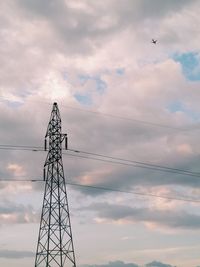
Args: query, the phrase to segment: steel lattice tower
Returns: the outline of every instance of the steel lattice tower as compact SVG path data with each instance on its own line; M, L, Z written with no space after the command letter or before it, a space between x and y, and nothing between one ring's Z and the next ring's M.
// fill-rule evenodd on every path
M41 218L39 234L35 263L35 267L76 267L74 250L71 227L65 180L62 159L62 143L65 139L65 147L67 150L67 135L61 133L61 119L57 103L54 103L45 138L45 151L47 148L47 137L49 141L48 153L44 167L44 172L45 188L43 204Z

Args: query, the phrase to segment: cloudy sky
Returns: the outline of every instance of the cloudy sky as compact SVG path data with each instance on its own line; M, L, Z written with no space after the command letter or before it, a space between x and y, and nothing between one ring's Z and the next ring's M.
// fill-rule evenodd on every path
M0 266L9 267L22 267L33 266L37 242L44 187L43 182L32 182L23 181L5 182L5 180L20 180L41 179L43 167L46 156L45 152L10 150L3 150L1 145L42 146L53 102L58 103L62 119L63 132L68 134L70 148L77 150L186 170L198 173L200 157L199 135L200 131L200 36L199 32L200 18L200 2L196 0L106 0L102 1L86 0L6 0L0 2L0 63L0 180ZM200 175L185 175L136 167L129 161L125 165L85 158L91 156L81 153L67 152L63 157L66 180L71 183L108 188L125 192L109 191L68 185L68 193L77 266L86 267L175 267L199 267L200 235ZM195 202L175 200L178 198L191 199ZM156 46L150 42L152 38L158 39ZM150 194L167 197L159 198L146 196ZM129 194L125 191L141 193L145 195Z

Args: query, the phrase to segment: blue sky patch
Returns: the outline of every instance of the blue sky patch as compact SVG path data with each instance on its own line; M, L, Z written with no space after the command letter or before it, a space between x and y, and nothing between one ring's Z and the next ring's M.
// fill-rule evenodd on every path
M96 82L96 89L99 93L103 94L101 93L104 93L107 87L107 86L106 82L101 79L100 76L96 75L98 76L83 75L79 75L79 79L81 83L82 84L83 84L89 80L92 80Z
M81 104L86 105L88 106L92 104L92 100L90 95L88 94L75 94L74 96L77 101Z
M177 54L174 55L173 58L175 61L180 63L182 67L182 71L184 75L186 78L187 79L191 81L200 81L200 58L198 53L190 52L189 53Z
M194 111L195 110L192 110L184 105L185 104L180 101L173 101L175 102L171 102L167 107L167 108L171 113L182 112L186 114L186 116L187 116L193 120L194 121L199 121L200 119L200 115L199 113Z
M125 73L125 68L117 68L116 71L117 74L120 75L124 75Z
M182 112L186 111L185 110L184 106L183 105L180 101L175 101L171 103L170 103L167 108L171 113Z
M3 102L9 107L13 108L17 108L23 106L24 103L19 101L13 100L6 100L6 99L1 102Z

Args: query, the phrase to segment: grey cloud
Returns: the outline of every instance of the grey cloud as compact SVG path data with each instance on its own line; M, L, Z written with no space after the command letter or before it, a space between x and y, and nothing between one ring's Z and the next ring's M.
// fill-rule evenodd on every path
M125 263L121 261L114 261L112 262L107 263L109 264L97 265L82 265L79 267L139 267L139 265L132 263Z
M169 264L165 264L157 261L153 261L153 262L146 264L146 267L176 267Z
M5 214L9 214L15 212L21 212L25 210L25 207L24 206L20 204L20 205L15 204L9 201L4 201L4 203L1 203L0 210L1 215L2 213Z
M68 133L70 148L78 149L87 151L116 156L120 155L121 151L125 151L126 156L119 156L123 158L136 159L149 155L148 158L160 158L159 164L191 170L198 170L199 162L197 155L190 155L185 158L180 157L174 153L168 153L167 158L157 144L157 139L171 134L165 130L159 130L155 128L136 124L126 121L107 119L101 116L96 117L92 115L63 108L60 106L63 123L63 130ZM128 190L132 187L140 185L149 187L161 185L181 185L187 187L195 187L199 185L200 181L197 177L191 177L172 173L149 170L141 168L117 165L74 157L63 156L66 178L79 183L84 175L90 178L90 183L94 185L116 189ZM2 143L6 143L28 145L43 145L43 139L46 129L51 109L51 105L40 105L26 102L27 104L14 110L1 108L1 120L3 126L0 135ZM15 162L21 164L25 169L27 178L41 178L42 174L42 169L46 154L41 152L5 151L1 150L2 154L1 167L2 177L13 177L12 173L5 169L9 162ZM34 184L33 187L42 189L40 184ZM104 191L96 191L92 190L93 195ZM79 127L82 121L84 121L83 127ZM85 193L92 193L88 190L84 190ZM176 134L180 138L181 134ZM35 113L31 112L35 109ZM34 106L37 105L37 110ZM81 155L80 153L75 155Z
M2 50L0 58L3 67L0 71L1 82L3 90L14 93L19 90L28 95L36 91L40 87L50 69L55 71L59 64L58 54L62 54L67 62L69 58L73 58L78 54L84 57L89 54L90 56L95 51L102 47L115 36L120 34L121 30L131 27L137 32L138 24L135 22L139 21L139 29L141 30L144 17L153 17L157 18L159 14L163 15L169 11L173 12L180 11L183 6L193 4L193 0L187 5L188 1L166 1L162 4L156 0L151 4L147 1L108 1L107 5L103 4L97 4L96 1L85 1L92 11L88 12L87 8L81 10L72 8L64 1L38 1L29 0L25 1L9 1L5 1L9 4L1 4L4 8L1 15L4 19L1 35L2 43L1 41ZM112 21L117 21L112 25L101 28L103 17ZM61 70L66 69L62 65ZM158 18L159 24L161 18ZM137 33L133 32L133 36Z
M81 12L73 9L70 9L65 2L61 0L56 2L50 1L45 1L45 3L41 3L40 1L34 1L30 0L28 1L19 1L19 5L24 9L24 16L30 16L30 18L40 20L46 20L46 21L51 29L51 33L58 39L57 45L59 46L59 51L65 53L66 51L81 54L87 54L92 52L94 47L91 43L91 39L92 40L100 35L102 39L107 34L106 30L102 30L97 28L93 28L94 23L100 16L100 15L88 13L87 9Z
M85 188L76 188L85 194L94 195L109 193L109 189L114 190L135 191L139 191L135 189L137 186L141 187L149 188L149 190L153 187L161 186L165 186L178 185L187 188L199 187L200 181L197 177L190 177L190 175L183 175L174 173L166 172L151 170L141 168L126 166L122 166L115 164L111 164L112 168L108 167L108 172L96 174L91 171L87 170L79 174L81 176L71 178L72 182L81 183L81 177L89 177L87 184L96 187L108 188L108 190L102 190ZM189 166L198 166L198 162L194 159ZM97 166L96 168L101 168L102 165L96 165L96 162L91 160L94 167ZM167 196L173 196L173 193L172 193ZM104 163L104 168L106 171L106 166ZM190 198L195 198L195 196L191 196ZM188 196L185 197L189 198Z
M92 63L91 72L95 72L102 68L114 68L120 64L128 70L120 80L116 80L116 84L107 83L108 87L104 97L93 108L110 113L127 114L132 118L151 120L177 126L182 119L175 115L171 116L165 110L169 93L173 99L182 99L196 90L186 82L171 82L165 86L166 80L171 81L166 69L162 72L159 67L154 68L150 63L151 72L146 72L143 67L138 70L143 76L138 78L137 69L132 69L130 75L140 82L138 84L131 80L121 87L122 80L127 80L127 73L132 68L131 64L139 59L155 62L155 54L160 57L159 48L165 54L169 52L167 45L157 46L153 53L143 51L143 40L159 30L165 35L165 30L175 31L173 36L180 32L183 37L187 51L194 48L194 43L200 44L192 29L196 28L193 16L190 21L187 17L181 25L184 29L184 33L173 19L167 30L162 24L163 20L172 19L173 14L178 14L179 19L182 15L182 9L191 5L193 1L135 1L102 1L85 1L92 8L79 10L64 6L64 1L29 1L7 1L0 3L7 8L1 9L1 54L0 59L2 67L0 71L1 94L13 93L26 99L36 100L35 104L30 102L17 108L11 103L1 104L0 115L1 127L0 138L2 144L42 145L51 107L45 104L37 102L38 98L48 99L48 90L44 90L43 86L51 71L56 72L55 77L50 77L47 89L52 89L54 80L61 78L63 82L59 87L63 87L69 94L63 101L66 105L77 104L73 96L76 86L72 93L66 85L67 81L63 78L59 72L73 69L72 74L78 75L82 72L87 73L87 68ZM184 157L173 150L178 141L171 144L161 140L166 140L170 135L170 131L166 130L161 131L151 127L145 127L125 120L117 121L88 115L72 110L61 108L63 127L69 135L70 146L77 149L133 159L139 159L165 165L198 170L199 163L197 153ZM199 179L194 177L187 177L171 174L146 171L141 169L113 165L75 158L70 159L66 156L64 162L66 171L65 175L77 181L87 181L100 186L107 186L119 189L129 190L136 185L145 186L146 190L153 186L162 185L183 185L187 187L199 187ZM99 215L116 220L126 218L135 221L153 222L171 227L199 229L198 216L182 212L175 214L173 212L151 211L145 208L141 209L121 207L121 212L117 211L117 207L109 206L104 209L99 208ZM23 166L27 178L41 176L46 153L15 151L1 151L0 159L0 169L3 177L13 177L13 173L6 169L8 163L17 163ZM4 203L0 207L3 214L12 215L15 223L22 223L39 221L32 208ZM182 139L183 143L192 140L193 147L198 151L198 132L192 138ZM129 37L125 41L131 48L120 43L122 30L128 30ZM105 53L100 60L95 56L90 58L95 48L100 56L103 49ZM185 39L185 30L192 35L190 46ZM198 106L198 93L189 99L192 104L195 99ZM188 11L189 16L193 14L198 17L198 9ZM41 184L33 184L33 190L43 189ZM153 81L145 77L153 77L153 72L158 75ZM12 221L2 219L0 223L8 223ZM180 41L178 51L182 49L183 45ZM113 89L114 98L108 96ZM146 91L141 91L145 85L141 81L146 83ZM103 18L107 22L101 28ZM135 42L134 38L140 34L140 38ZM109 40L118 45L113 47ZM172 72L176 78L180 74ZM80 62L83 56L85 59L84 63ZM181 88L186 87L189 94ZM97 173L96 169L106 171ZM153 90L157 83L158 90ZM108 58L111 63L107 62L104 57ZM183 119L183 123L191 122ZM180 132L176 138L180 140ZM142 94L137 98L137 92ZM82 205L82 201L75 205ZM134 59L137 53L139 58ZM93 191L93 197L97 192ZM73 62L69 63L74 58Z
M119 19L119 26L123 21L127 21L131 22L144 19L150 17L159 18L157 17L163 16L171 12L173 13L179 11L186 6L196 2L196 0L191 0L189 4L187 0L177 1L179 0L170 0L163 2L158 1L160 0L153 0L150 2L147 0L138 0L134 1L128 0L121 0L117 1L110 0L105 4L100 4L93 1L83 1L86 6L84 9L78 9L71 8L70 3L74 1L65 2L62 0L56 1L56 3L53 1L45 1L41 2L37 0L35 1L31 0L23 1L18 2L21 6L26 8L28 11L36 16L40 16L52 18L59 20L60 17L65 18L66 23L68 21L67 15L73 14L73 18L77 19L79 15L79 18L86 19L85 15L94 19L100 19L100 17L106 14L111 16L115 13ZM88 23L90 20L86 21L88 24L88 28L92 27L92 25ZM91 9L94 13L88 11L87 9ZM81 4L81 1L76 1Z
M157 171L152 169L148 170L148 169L130 167L123 170L122 168L118 169L114 169L112 174L107 176L107 178L109 177L108 181L102 177L101 182L103 182L98 185L104 185L108 186L112 188L116 188L116 180L119 187L119 188L123 188L127 190L130 189L130 186L147 186L172 185L178 185L193 187L199 186L200 182L198 178L199 177L193 177L189 175L184 175L173 172L167 172ZM192 162L191 160L191 166L193 165L194 167L198 166L196 161L195 158Z
M26 206L22 204L17 204L5 199L1 201L0 210L0 224L19 223L19 224L24 223L34 223L39 221L39 215L33 209L31 205Z
M126 1L116 1L118 2L121 9L121 12L123 12L123 9L127 11L126 13L131 13L136 15L138 13L140 17L140 19L144 19L150 17L154 17L155 19L161 16L164 16L170 13L175 13L189 4L193 3L197 1L193 0L195 1L190 1L190 3L186 0L179 1L177 0L170 0L163 2L158 1L160 0L154 0L150 2L147 0L137 0L133 2L134 1L128 0L124 0ZM114 0L113 3L117 3ZM131 20L131 16L129 19Z
M106 219L113 220L117 221L123 219L135 222L150 222L155 223L159 225L166 226L172 228L180 228L191 229L195 230L200 228L200 217L199 215L187 213L186 211L181 210L177 211L169 210L164 210L145 208L129 207L131 206L109 204L107 203L95 203L97 204L92 204L85 209L96 211L98 217Z
M36 254L31 251L25 251L9 250L4 250L0 249L0 258L15 259L30 258L34 257L35 255Z
M155 0L150 2L146 0L140 0L134 1L128 0L122 1L107 1L107 4L100 5L93 1L85 1L86 6L83 10L71 8L68 4L61 0L55 2L51 1L28 0L26 1L18 1L18 3L24 10L24 16L28 15L34 19L40 20L46 20L49 24L54 33L63 43L59 48L63 52L67 50L76 53L85 53L85 54L93 52L94 47L101 46L107 37L109 40L113 34L119 33L120 30L135 27L142 24L146 19L150 19L159 20L170 13L174 13L178 12L187 5L191 5L195 0L189 2L184 0L180 1L166 1L161 3L159 0ZM106 20L115 21L115 23L102 27L104 17ZM88 12L88 8L92 10L92 12Z
M59 0L55 2L51 0L50 1L46 0L42 1L43 2L36 0L37 1L27 0L28 1L21 0L23 1L18 1L18 4L26 8L32 13L37 15L50 16L58 16L60 11L62 12L64 8L65 11L65 4L63 0Z
M113 262L109 262L108 264L98 265L82 265L79 267L140 267L140 266L134 263L125 263L122 261L115 261ZM150 263L148 263L144 266L149 267L176 267L169 264L162 263L158 261L154 261Z
M169 139L172 132L168 129L157 128L138 123L133 123L128 120L118 120L105 118L101 116L96 117L85 113L62 108L63 127L69 132L70 145L74 148L92 151L99 153L123 157L132 159L145 158L150 161L157 160L158 164L187 169L198 169L199 164L197 155L191 155L186 158L181 157L174 152L166 153L166 147L170 146L168 141L161 147L159 143L160 139ZM74 41L82 38L88 40L89 34L95 41L95 35L102 34L104 30L92 30L87 25L93 25L92 21L96 18L100 18L107 8L108 14L112 9L112 14L117 14L117 23L125 19L132 20L132 14L129 18L126 12L138 12L139 16L144 12L142 16L154 16L155 14L151 7L156 6L158 15L162 15L169 12L175 12L186 5L188 1L167 1L161 5L159 1L155 0L151 5L146 1L112 1L108 1L108 6L95 4L93 1L87 3L93 7L93 12L89 15L86 9L80 10L72 9L61 1L54 2L52 1L19 1L15 16L19 17L20 7L25 13L28 12L34 17L34 21L38 22L41 18L45 18L54 25L51 29L59 29L60 34L65 33L66 38L72 41L73 47L77 44ZM94 161L73 159L69 160L65 157L64 162L71 162L66 167L66 176L70 175L74 180L80 182L84 175L90 177L91 183L95 185L104 186L125 190L135 186L180 185L191 187L199 186L200 180L195 177L191 177L168 173L155 172L137 168L121 167L117 165L105 165ZM43 105L38 103L32 104L28 103L13 110L8 106L2 104L1 113L1 130L0 137L3 143L43 145L43 139L51 108L47 105ZM27 172L28 176L41 177L43 164L45 159L42 154L37 154L18 152L6 152L2 154L1 167L2 176L10 177L12 174L5 170L5 167L9 161L15 161L24 165ZM18 86L14 77L13 79L13 88L19 89L29 87L33 89L31 81L24 71L19 67L20 71L23 75L22 80L26 82L26 86ZM42 64L53 54L49 53L45 60L40 60L40 64L37 64L32 74L28 71L30 75L37 73L42 76L40 66L45 69ZM141 116L146 113L148 114L150 108L143 111L146 101L138 103L137 112ZM73 29L67 23L66 13L70 17L78 20L77 28ZM12 69L11 71L5 70L6 78L2 82L4 85L12 80L11 75L18 72ZM42 43L41 39L35 43L33 37L27 45L34 48L37 43L41 49ZM27 67L27 60L23 61L20 53L15 53L20 57L16 61L18 66L22 61L26 71ZM84 190L84 192L96 195L104 191ZM158 116L158 110L160 110L162 103L152 112L152 116ZM108 166L108 172L95 174L94 170L99 169L107 169ZM154 106L161 102L158 98L149 100ZM127 111L132 117L131 108L138 102L134 100ZM12 54L7 54L5 59L12 58L12 66L15 58ZM135 95L130 93L134 90L134 85L129 94L129 99L134 99ZM197 141L199 136L193 137L193 142L198 148ZM171 116L166 119L166 124L171 123ZM121 106L127 106L127 97ZM41 185L35 183L34 188L41 188ZM168 88L163 88L163 93L168 92ZM29 56L26 59L33 61L33 57ZM183 142L187 142L190 139L182 138ZM23 22L28 18L24 13ZM174 88L173 81L168 87ZM181 134L177 133L177 139L180 139ZM12 30L13 24L11 28L6 28L7 31ZM116 95L119 93L115 87ZM21 47L18 51L24 51ZM194 2L190 0L190 5ZM16 46L15 41L12 46ZM176 120L173 121L175 127ZM41 30L38 26L37 31ZM70 35L74 35L73 39ZM79 41L77 45L81 45Z

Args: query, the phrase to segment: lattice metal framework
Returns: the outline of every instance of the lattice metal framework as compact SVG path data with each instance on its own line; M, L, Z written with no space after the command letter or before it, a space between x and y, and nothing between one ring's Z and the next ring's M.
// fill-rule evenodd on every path
M47 139L49 140L48 149L48 153L44 167L45 190L41 218L38 242L35 263L35 267L76 267L74 250L71 227L70 217L67 196L64 174L62 159L62 143L65 139L65 146L67 149L67 135L61 133L61 119L57 103L54 103L45 138L45 151L47 148Z

